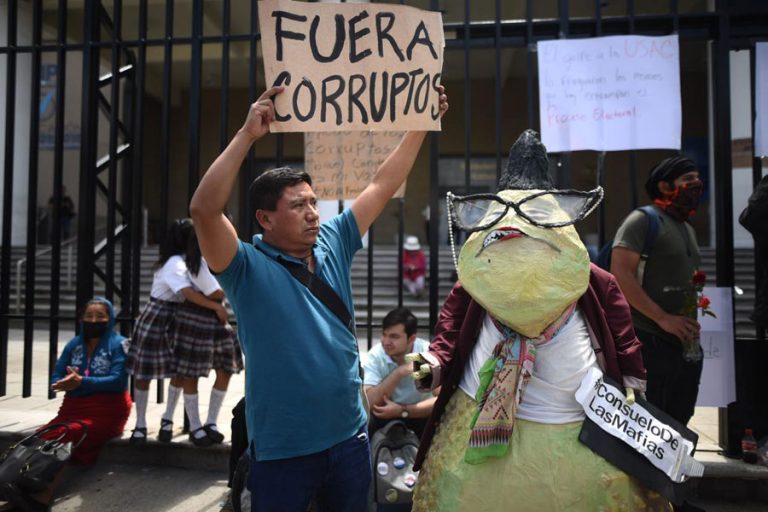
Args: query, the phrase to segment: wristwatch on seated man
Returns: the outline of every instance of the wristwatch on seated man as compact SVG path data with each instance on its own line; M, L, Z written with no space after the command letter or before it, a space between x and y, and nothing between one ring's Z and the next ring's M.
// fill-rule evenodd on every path
M401 415L402 418L407 418L409 417L409 413L407 407L407 405L401 405L402 408Z

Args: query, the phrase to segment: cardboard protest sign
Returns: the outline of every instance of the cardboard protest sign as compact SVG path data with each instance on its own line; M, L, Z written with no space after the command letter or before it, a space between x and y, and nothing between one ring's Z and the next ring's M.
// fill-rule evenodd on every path
M319 200L337 199L355 199L371 181L379 165L401 141L404 132L357 132L326 132L305 134L305 169L313 179L313 189ZM394 197L402 197L405 189L405 182L396 193Z
M597 38L542 41L538 43L538 61L540 96L540 117L542 140L549 152L584 150L606 151L662 148L679 149L681 142L681 105L678 37L612 36Z
M703 366L696 406L723 407L736 400L735 381L735 366L733 322L733 300L731 287L714 287L704 286L703 294L711 300L710 310L717 313L717 317L702 315L700 310L698 320L701 326L700 341L704 358Z
M276 120L270 128L272 132L363 130L440 130L439 95L437 88L440 83L444 43L441 14L400 5L337 3L309 3L286 0L263 0L258 2L258 9L267 85L284 85L285 91L275 98Z

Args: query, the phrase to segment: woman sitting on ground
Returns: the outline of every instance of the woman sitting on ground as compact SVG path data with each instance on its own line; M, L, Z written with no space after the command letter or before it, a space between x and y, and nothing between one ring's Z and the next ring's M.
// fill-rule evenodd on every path
M51 380L51 389L56 392L65 391L64 399L56 417L39 430L54 424L66 424L70 429L62 441L71 441L76 445L83 435L83 425L88 428L85 438L73 451L69 462L73 464L94 464L101 449L107 441L122 434L130 413L131 399L127 389L127 375L124 370L125 358L124 337L114 332L115 316L111 302L98 296L88 302L81 317L80 334L68 342L57 362ZM43 492L32 494L13 484L6 484L2 493L8 501L25 511L50 511L54 489L60 480L63 471L59 471ZM62 433L61 428L46 433L43 437L53 439Z

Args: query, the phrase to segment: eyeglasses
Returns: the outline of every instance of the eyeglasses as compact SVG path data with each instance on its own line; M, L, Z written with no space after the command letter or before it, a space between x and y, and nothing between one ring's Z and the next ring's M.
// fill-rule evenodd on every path
M534 193L518 201L506 200L495 194L475 194L467 196L456 196L448 191L447 202L449 213L459 228L466 232L472 232L484 230L492 226L505 216L510 208L531 224L547 228L554 228L572 225L589 215L600 202L605 194L601 186L590 191L564 190L541 191Z

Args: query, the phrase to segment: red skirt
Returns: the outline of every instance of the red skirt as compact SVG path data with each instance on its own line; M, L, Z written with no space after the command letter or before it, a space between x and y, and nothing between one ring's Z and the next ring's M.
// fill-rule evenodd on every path
M71 441L75 444L82 437L82 425L72 420L78 420L87 425L88 429L86 438L73 452L70 462L74 464L94 464L103 445L111 439L122 435L123 431L131 410L132 402L129 393L126 391L122 393L99 393L84 397L72 397L66 395L56 417L43 427L57 423L66 423L69 427L69 433L64 437L64 441ZM54 438L61 434L62 429L56 429L45 434L43 438Z

